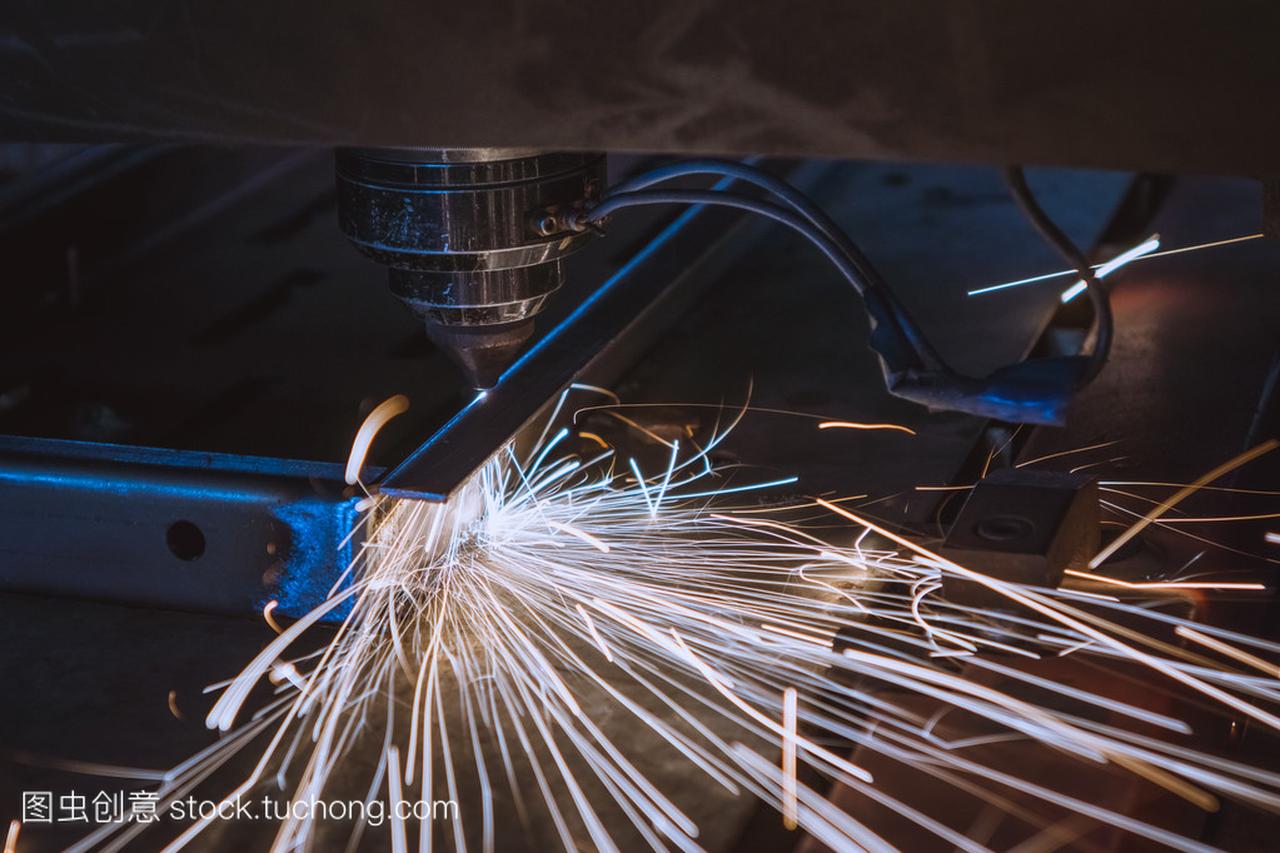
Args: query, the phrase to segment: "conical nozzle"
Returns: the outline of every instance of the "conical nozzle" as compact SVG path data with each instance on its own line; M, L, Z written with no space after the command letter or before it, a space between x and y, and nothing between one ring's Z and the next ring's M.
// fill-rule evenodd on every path
M532 318L518 322L494 325L460 326L445 325L427 320L426 327L428 337L450 357L463 371L472 387L483 391L494 386L502 374L514 361L534 331L534 322Z

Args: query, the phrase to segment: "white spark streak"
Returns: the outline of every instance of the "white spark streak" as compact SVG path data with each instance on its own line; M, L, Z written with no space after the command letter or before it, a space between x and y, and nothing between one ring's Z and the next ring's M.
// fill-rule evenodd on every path
M1156 235L1146 241L1123 252L1095 269L1095 277L1100 280L1134 260L1149 255L1159 248L1160 242ZM1066 304L1087 290L1087 284L1083 279L1079 279L1070 287L1060 294L1060 303Z
M782 817L784 825L789 829L796 829L798 825L797 818L797 771L796 767L797 721L797 690L793 687L787 687L783 695L783 722L784 734L782 742L782 758L781 762L783 778L782 793Z
M1067 269L988 286L968 291L967 295L971 297L1022 286L1043 281L1077 274L1076 269ZM1151 259L1234 244L1262 238L1262 232L1232 238L1214 241L1156 252L1144 253L1143 259ZM1098 264L1091 267L1095 270L1101 269L1106 264Z

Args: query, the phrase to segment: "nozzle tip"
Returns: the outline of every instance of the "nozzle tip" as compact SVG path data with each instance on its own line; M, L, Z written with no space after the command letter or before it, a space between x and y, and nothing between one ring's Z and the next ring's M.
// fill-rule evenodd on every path
M462 370L472 387L478 390L486 390L493 387L505 371L514 361L535 330L532 318L513 323L494 325L464 326L448 326L428 321L426 328L428 337L450 357Z

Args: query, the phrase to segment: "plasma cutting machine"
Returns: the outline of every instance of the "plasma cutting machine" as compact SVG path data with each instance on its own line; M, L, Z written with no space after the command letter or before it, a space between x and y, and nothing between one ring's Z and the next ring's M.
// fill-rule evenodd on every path
M1238 107L1228 94L1262 103L1277 81L1274 4L1256 4L1236 16L1206 15L1197 3L1074 3L1069 16L1027 6L872 4L811 0L780 16L757 3L627 5L593 17L573 3L543 4L535 15L513 0L480 3L466 10L316 2L274 4L269 19L254 4L220 3L180 17L161 1L103 14L94 4L68 0L7 13L0 137L65 146L28 146L44 167L16 165L0 205L0 236L15 286L8 289L0 432L9 433L11 483L56 488L127 482L155 508L136 549L118 523L87 512L83 551L61 555L69 566L119 550L122 578L135 560L182 560L169 541L206 542L179 549L210 567L244 559L219 545L227 506L246 478L266 477L263 505L293 506L300 483L326 483L320 505L345 507L316 527L313 512L262 511L264 564L245 569L246 601L286 579L324 574L299 554L318 554L354 499L332 476L358 414L379 394L409 393L413 413L384 434L370 483L390 494L442 500L570 384L626 381L643 355L675 350L666 337L693 323L706 347L731 328L795 372L837 364L846 393L906 419L926 417L915 404L1015 423L1061 423L1070 396L1100 368L1109 337L1078 304L1066 328L1043 330L1045 306L1021 313L1010 296L993 320L943 292L961 271L981 282L1060 265L1016 216L1001 182L880 166L882 184L865 185L856 168L777 159L826 156L1095 166L1276 175L1274 113ZM1144 176L1124 195L1115 181L1072 177L1093 208L1076 222L1051 186L1040 200L1061 219L1035 215L1030 189L1015 175L1010 185L1054 245L1102 246L1108 257L1158 209L1167 181ZM752 303L730 287L704 315L695 306L762 236L758 213L808 235L805 243L753 262L744 276L773 280ZM717 173L699 183L635 183L660 162L619 153L640 150L675 155L765 156L764 173ZM46 545L35 545L27 569L7 573L16 587L75 589L44 571ZM772 295L804 292L804 310L783 322ZM857 302L815 261L830 261L863 295ZM858 209L894 210L899 197L913 213L855 221ZM412 315L378 292L377 263ZM685 206L620 211L662 195ZM431 355L439 351L458 363L469 389ZM710 374L718 358L693 355L685 367ZM44 527L41 542L66 541L67 530ZM341 232L374 264L339 246ZM158 571L160 588L185 583ZM312 459L330 468L276 463ZM129 587L101 577L95 589ZM1187 44L1206 45L1189 64ZM47 464L61 479L35 476Z
M1265 180L1271 232L1280 220L1280 114L1267 108L1280 81L1280 5L1248 1L1227 13L1191 0L1076 0L1071 4L800 1L787 6L727 0L613 4L605 15L571 2L394 3L389 0L191 4L49 0L0 12L0 356L0 566L9 689L31 701L6 705L34 749L63 745L66 692L95 696L105 678L163 700L174 670L207 675L211 637L244 638L245 623L207 614L301 616L326 595L360 544L349 535L364 492L343 482L341 463L360 417L381 398L405 392L413 408L380 432L364 483L392 497L444 501L497 450L526 434L572 385L616 387L630 400L699 402L754 405L899 424L911 430L838 443L834 430L791 437L745 420L727 461L784 462L808 495L855 490L898 495L875 511L927 531L987 510L988 537L949 544L1053 563L1061 527L1099 529L1065 510L1020 538L1007 517L1033 515L1021 493L1005 491L958 512L948 498L994 469L1119 439L1133 478L1190 480L1277 429L1275 243L1259 240L1224 255L1187 255L1118 286L1111 371L1078 356L1109 349L1086 299L1060 306L1056 289L1016 288L988 302L965 297L966 288L1107 260L1158 230L1176 247L1256 233ZM132 742L128 763L158 767L173 763L147 710L103 708L99 727ZM1134 543L1133 578L1166 569L1159 547ZM1092 376L1066 430L1019 427L1054 422ZM132 642L156 663L142 673L113 647ZM1205 841L1230 847L1231 816L1206 829ZM1071 165L1023 176L999 171L1014 163ZM704 156L723 158L697 174L674 174ZM1273 490L1274 476L1237 485Z

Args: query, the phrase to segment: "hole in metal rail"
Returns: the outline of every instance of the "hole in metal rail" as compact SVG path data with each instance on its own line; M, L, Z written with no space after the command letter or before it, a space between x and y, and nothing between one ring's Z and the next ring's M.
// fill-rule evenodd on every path
M204 553L206 546L205 536L201 530L195 523L185 520L180 520L170 524L166 532L166 542L171 552L180 559L186 561L192 561L198 558Z

